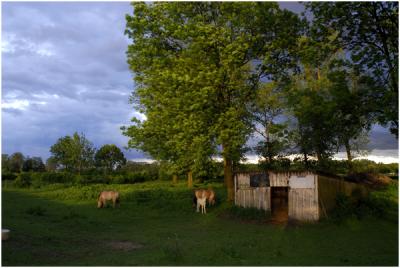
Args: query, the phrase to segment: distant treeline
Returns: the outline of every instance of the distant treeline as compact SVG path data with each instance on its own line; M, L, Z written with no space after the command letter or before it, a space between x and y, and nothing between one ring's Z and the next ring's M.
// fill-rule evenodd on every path
M171 180L171 175L169 171L167 163L159 162L150 163L127 161L109 170L101 166L93 166L83 169L80 173L69 170L64 167L55 168L54 163L47 161L45 165L40 157L26 157L21 153L15 153L10 156L2 154L2 181L7 181L18 187L39 187L43 185L56 183L71 184L87 184L94 183L117 184L129 184L155 180ZM299 171L305 169L337 175L344 175L353 172L358 173L365 172L386 174L394 179L398 178L398 163L386 164L378 163L368 160L354 160L350 171L347 161L330 160L319 166L318 161L311 161L307 168L301 159L295 159L292 161L283 158L274 161L273 164L262 162L258 164L239 164L234 168L237 172L270 170L277 171ZM206 173L199 174L193 173L194 178L200 181L216 181L223 182L224 176L223 163L215 161L210 164ZM180 174L178 180L186 180L186 174Z

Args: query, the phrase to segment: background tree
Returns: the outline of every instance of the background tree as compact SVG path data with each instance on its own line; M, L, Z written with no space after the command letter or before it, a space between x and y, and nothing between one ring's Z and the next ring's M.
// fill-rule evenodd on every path
M264 83L258 90L254 104L251 108L254 123L253 127L256 133L264 139L259 142L256 148L256 152L263 157L268 164L267 167L271 165L275 156L282 155L289 144L288 139L289 135L286 124L282 122L283 118L280 118L281 123L277 122L278 117L283 115L284 108L284 104L283 100L284 96L275 82Z
M46 171L56 171L59 166L58 160L53 156L51 157L50 157L46 160L46 164L45 165Z
M94 158L97 167L103 168L109 172L110 172L118 168L119 168L126 163L126 158L125 158L123 153L122 152L116 145L112 144L106 144L108 145L103 145L96 153Z
M22 153L18 152L17 152L13 154L9 157L9 163L10 171L12 172L16 172L18 173L22 171L23 164L25 159Z
M79 174L84 169L90 167L93 163L93 158L95 149L90 141L85 138L84 134L79 135L76 131L71 138L71 136L66 136L58 140L50 149L53 158L57 163L62 165L66 170L73 171L77 172Z
M362 149L368 141L366 137L373 121L373 110L371 100L367 97L371 87L368 77L361 77L356 74L344 66L340 62L332 66L328 76L331 83L329 90L330 101L334 104L334 112L333 117L339 146L344 146L350 167L353 157L352 152L361 153Z
M2 172L9 172L10 170L9 158L8 154L2 154L1 158L1 162L2 166L1 167Z
M374 88L374 82L367 76L361 75L355 70L340 47L339 36L335 31L327 40L319 41L312 34L308 37L299 38L299 62L301 73L292 76L292 82L289 87L288 96L288 105L291 109L298 123L297 141L301 152L306 155L311 152L317 155L318 160L321 164L323 159L329 157L342 146L346 149L349 165L353 157L351 153L357 141L361 141L362 136L368 131L373 121L373 105L368 95Z
M342 48L350 52L351 58L355 68L364 74L370 76L374 81L377 86L369 97L376 103L375 110L377 114L377 118L381 124L389 124L392 133L398 138L398 14L398 2L384 1L374 2L312 2L306 3L307 10L312 12L313 24L312 31L319 36L321 40L326 39L333 31L337 31L338 35L337 42L341 44Z
M333 120L335 111L335 103L330 101L329 90L331 82L328 77L330 70L332 61L336 59L339 48L334 44L335 36L334 34L328 42L320 42L310 37L304 36L298 39L299 73L292 76L287 88L287 106L297 122L297 139L300 150L305 156L305 162L308 153L315 153L319 163L331 156L337 147L336 132L335 125Z
M41 172L45 171L45 166L41 158L39 157L27 157L24 161L24 163L22 169L22 170L26 172L28 171Z

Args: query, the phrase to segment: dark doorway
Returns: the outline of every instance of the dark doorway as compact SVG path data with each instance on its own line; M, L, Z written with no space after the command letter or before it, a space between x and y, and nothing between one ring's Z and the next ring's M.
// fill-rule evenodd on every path
M287 222L288 218L288 187L271 187L271 206L272 220L277 223L283 223Z

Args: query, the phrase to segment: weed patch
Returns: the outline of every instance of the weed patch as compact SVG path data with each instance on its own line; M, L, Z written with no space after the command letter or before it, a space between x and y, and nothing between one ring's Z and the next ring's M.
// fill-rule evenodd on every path
M163 249L163 251L167 259L175 263L181 261L183 258L183 254L179 239L178 238L177 234L175 233L173 238L168 238L167 243L167 244Z
M255 222L259 223L266 222L270 217L271 216L269 212L255 208L244 208L236 206L231 206L226 209L226 210L222 212L221 216L236 220Z
M34 206L36 207L31 207L26 210L26 213L30 215L37 216L45 216L46 214L46 210L43 208L39 206Z

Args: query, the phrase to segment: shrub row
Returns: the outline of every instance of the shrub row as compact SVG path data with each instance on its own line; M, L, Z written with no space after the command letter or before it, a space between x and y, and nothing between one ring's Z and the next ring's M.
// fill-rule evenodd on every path
M38 188L44 185L59 183L68 184L78 184L82 185L95 183L114 184L126 184L135 183L154 180L158 178L152 176L148 173L144 171L136 173L119 174L105 175L78 175L67 172L23 172L18 174L10 173L2 174L2 180L8 180L13 181L14 186L19 187L31 187Z
M359 198L359 196L347 196L343 194L339 193L336 198L336 205L335 209L332 214L335 220L342 220L349 217L354 216L360 219L367 216L374 216L379 218L383 218L394 221L398 221L398 187L397 183L392 183L381 190L372 192L365 198Z

